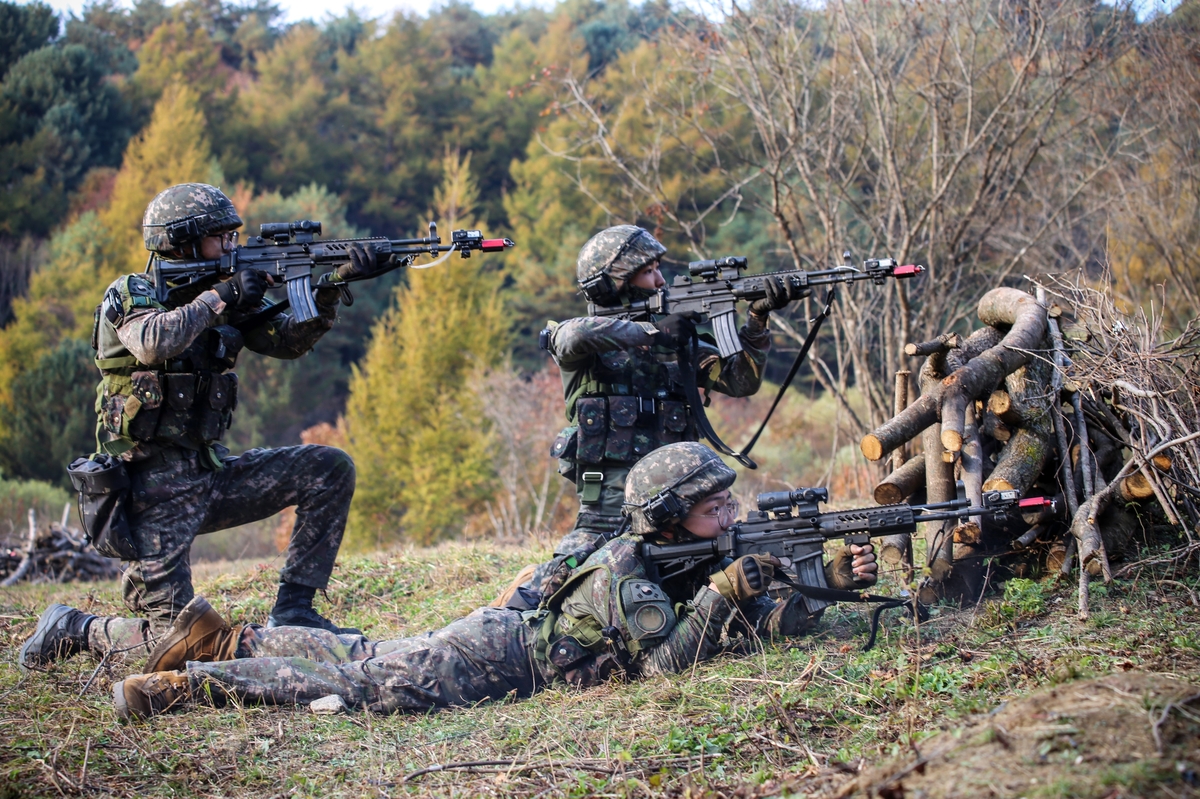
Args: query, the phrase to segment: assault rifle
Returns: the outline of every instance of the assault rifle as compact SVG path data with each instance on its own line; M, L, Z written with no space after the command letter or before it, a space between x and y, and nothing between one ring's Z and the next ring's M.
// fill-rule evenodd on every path
M829 588L825 578L823 556L825 542L841 538L845 544L868 544L871 538L916 531L916 524L975 516L1002 517L1014 510L1025 512L1052 505L1054 501L1041 497L1021 498L1016 490L984 492L982 507L970 507L970 500L963 498L931 504L896 504L846 510L822 512L817 505L828 501L828 488L799 488L795 490L758 494L757 509L715 539L668 544L641 544L641 554L651 580L659 581L680 575L704 563L727 557L736 558L751 554L773 554L783 565L776 568L776 580L805 595L810 612L815 612L837 601L870 601L891 603L878 609L872 623L871 647L879 610L902 605L903 600ZM659 505L659 515L666 519L677 514L668 506L679 501L668 491L651 499L644 511L652 520Z
M429 224L429 236L425 238L391 239L384 237L370 237L316 241L323 228L320 221L303 220L291 222L261 224L260 233L215 260L197 260L165 261L152 256L146 270L152 275L159 302L166 302L170 293L199 285L205 287L244 268L265 271L274 285L286 287L288 298L255 315L254 321L279 313L290 305L297 321L307 321L319 315L313 297L313 271L317 268L349 262L349 248L354 245L373 245L382 268L368 277L373 278L398 268L410 266L418 255L459 252L464 259L470 257L471 251L499 252L516 245L510 238L485 239L479 230L453 230L449 244L443 244L434 222ZM354 300L345 284L366 278L336 283L347 305Z
M779 277L798 289L867 280L881 286L888 278L905 279L917 276L926 270L922 265L900 265L892 258L877 258L866 260L860 269L852 265L850 252L845 252L844 265L832 269L815 271L789 270L743 277L741 273L748 267L747 258L740 256L689 262L687 275L677 275L669 287L665 287L646 300L633 302L623 306L616 303L617 287L607 272L600 272L582 284L582 291L589 302L588 313L593 316L614 317L636 321L651 321L651 314L700 313L704 322L711 322L721 357L728 357L743 350L736 329L735 306L738 301L752 301L766 297L765 280L769 277Z

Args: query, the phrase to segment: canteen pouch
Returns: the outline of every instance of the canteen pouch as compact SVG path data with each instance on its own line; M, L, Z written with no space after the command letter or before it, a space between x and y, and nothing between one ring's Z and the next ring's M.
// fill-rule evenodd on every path
M577 462L581 464L597 464L603 462L608 429L607 420L607 403L604 397L579 398L576 402L576 419L578 426L578 440L576 454Z
M138 553L131 539L127 515L127 505L130 494L130 479L122 460L106 454L97 454L90 457L76 458L66 469L78 496L78 510L81 524L87 539L101 555L128 561L138 559Z
M550 450L550 457L558 459L558 473L570 481L575 482L577 477L577 467L576 460L578 441L578 428L575 424L563 429L556 438Z

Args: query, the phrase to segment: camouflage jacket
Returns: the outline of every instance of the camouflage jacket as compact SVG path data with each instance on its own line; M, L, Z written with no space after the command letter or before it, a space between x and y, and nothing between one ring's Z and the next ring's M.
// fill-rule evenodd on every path
M548 606L555 614L552 631L543 631L548 658L568 682L586 686L602 682L611 672L622 669L631 677L680 672L697 662L712 658L721 648L722 634L759 630L778 605L766 596L735 604L708 587L709 575L726 565L715 560L663 585L650 580L639 552L641 536L625 535L613 540L591 555Z
M102 379L97 394L97 444L103 451L137 461L149 453L145 446L153 442L204 451L226 431L237 403L237 377L231 371L242 347L277 358L294 359L306 353L334 324L338 299L335 289L317 292L318 317L302 324L282 313L241 333L231 326L250 313L228 309L215 290L204 291L190 301L170 308L158 302L151 282L141 274L123 276L109 286L97 311L93 342Z
M650 323L599 317L579 317L551 326L549 350L561 370L568 421L575 421L575 399L587 394L632 394L663 399L682 397L680 366L676 352L651 345L656 328ZM700 387L735 397L749 396L759 390L770 345L770 333L752 314L739 333L744 350L723 360L707 334L701 337L701 353L697 381Z

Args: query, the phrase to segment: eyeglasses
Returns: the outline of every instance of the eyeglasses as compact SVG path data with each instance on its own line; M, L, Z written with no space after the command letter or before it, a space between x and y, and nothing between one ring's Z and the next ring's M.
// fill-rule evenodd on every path
M222 244L223 251L230 251L235 247L240 233L236 230L231 231L226 231L221 234Z
M726 504L722 505L707 513L689 513L687 516L697 518L707 518L716 519L718 523L723 525L732 523L737 517L740 506L736 499L730 499Z

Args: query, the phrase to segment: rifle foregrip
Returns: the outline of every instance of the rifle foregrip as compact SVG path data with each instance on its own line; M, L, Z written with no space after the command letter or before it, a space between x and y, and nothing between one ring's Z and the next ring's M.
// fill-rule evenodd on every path
M871 538L915 531L916 520L911 507L905 504L839 511L823 514L819 518L819 526L822 533L828 537L848 536L858 533L867 533Z

